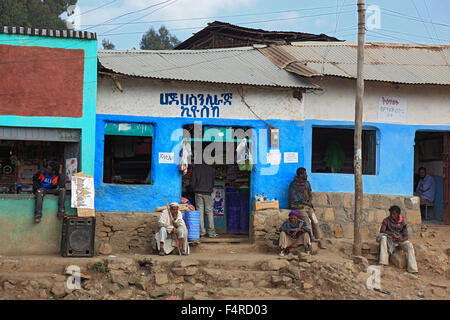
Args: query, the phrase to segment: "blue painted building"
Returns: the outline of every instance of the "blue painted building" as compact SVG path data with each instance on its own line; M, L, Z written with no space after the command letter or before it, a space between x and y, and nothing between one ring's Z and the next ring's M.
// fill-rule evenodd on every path
M190 131L196 123L202 125L203 142L212 140L205 139L206 129L216 129L216 139L227 142L226 128L240 128L248 131L254 164L249 174L248 187L250 208L253 196L263 193L268 197L278 199L281 208L288 208L287 189L300 165L306 168L314 191L352 193L354 189L353 160L354 97L356 61L355 43L303 42L281 46L185 51L99 51L100 70L96 133L96 209L102 211L153 211L155 207L164 206L164 196L168 202L181 200L184 190L185 180L179 168L179 158L183 137L183 128ZM363 181L365 193L385 195L413 196L416 173L419 166L429 166L429 172L442 182L436 199L435 218L445 222L446 210L443 206L448 180L441 179L446 164L439 153L450 130L449 93L450 76L441 52L448 54L448 47L432 48L425 46L366 44L370 54L365 71L366 87L364 101L363 134ZM124 179L119 175L113 178L110 149L113 137L134 131L140 126L146 127L144 138L151 145L139 183ZM279 129L279 145L271 144L271 129ZM426 144L419 149L419 143L435 139L434 144ZM131 151L122 146L118 153L123 155ZM133 143L130 149L147 148ZM112 143L118 146L128 143L118 140ZM225 96L231 97L229 105L223 101ZM290 61L301 67L288 67ZM118 130L109 132L111 126L115 126Z

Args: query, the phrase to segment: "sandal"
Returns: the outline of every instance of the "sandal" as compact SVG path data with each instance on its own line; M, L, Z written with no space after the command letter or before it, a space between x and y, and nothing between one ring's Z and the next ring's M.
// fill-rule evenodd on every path
M217 234L211 234L207 236L210 238L216 238L220 236Z

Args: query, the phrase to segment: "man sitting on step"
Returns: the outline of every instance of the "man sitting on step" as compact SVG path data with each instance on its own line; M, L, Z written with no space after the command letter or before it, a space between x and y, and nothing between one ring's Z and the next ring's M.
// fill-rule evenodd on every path
M163 256L171 253L177 246L175 235L178 240L178 244L183 255L187 255L189 251L188 243L187 238L188 233L186 225L182 217L182 214L179 210L179 206L177 202L170 203L170 214L166 208L161 212L160 217L158 223L159 231L155 234L155 238L159 255ZM169 213L172 217L172 220L169 215ZM174 223L172 225L171 219Z
M407 224L403 216L400 215L401 209L397 206L391 206L389 210L390 216L384 219L381 226L380 232L375 240L380 243L379 260L379 264L385 265L389 265L389 255L393 253L396 247L398 246L407 251L408 261L407 271L411 273L416 273L418 272L413 245L408 240L408 235Z
M289 219L284 222L280 229L281 233L280 234L279 244L280 248L280 256L284 256L288 254L290 248L299 246L303 245L305 249L305 252L309 252L311 249L311 230L307 226L306 222L299 219L298 217L299 213L293 210L289 214Z

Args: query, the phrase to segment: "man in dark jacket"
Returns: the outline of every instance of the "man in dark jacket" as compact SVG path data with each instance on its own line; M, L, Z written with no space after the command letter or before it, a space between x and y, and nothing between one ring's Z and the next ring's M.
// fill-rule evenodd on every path
M52 161L47 166L45 172L39 172L33 176L33 190L36 196L35 201L35 208L34 219L35 223L40 223L42 216L42 209L43 199L46 194L53 194L58 195L58 212L57 216L60 220L64 216L65 210L65 184L64 177L61 176L62 166L57 163Z
M324 249L326 248L321 239L321 233L318 220L315 214L312 204L312 191L311 186L307 178L307 173L305 168L298 168L296 173L297 175L291 183L289 187L289 205L290 209L296 210L299 214L299 218L307 223L309 228L313 227L312 228L314 237L318 242L319 248Z
M407 251L408 260L407 271L411 273L417 273L418 271L415 255L415 252L412 243L408 239L408 235L407 224L404 218L401 214L401 209L397 206L390 206L389 211L390 215L384 219L381 226L379 235L377 236L376 241L380 243L380 247L379 264L385 265L389 265L389 255L393 253L397 246Z
M195 164L193 168L190 180L190 185L191 189L195 194L195 204L196 208L200 213L200 236L205 238L206 232L204 218L206 214L208 221L208 236L213 238L218 236L215 231L213 212L213 201L212 196L215 180L215 170L213 166L203 163L201 164Z

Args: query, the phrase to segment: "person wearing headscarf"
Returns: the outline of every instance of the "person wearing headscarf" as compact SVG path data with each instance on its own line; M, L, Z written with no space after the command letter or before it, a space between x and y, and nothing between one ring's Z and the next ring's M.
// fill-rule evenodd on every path
M159 231L155 234L155 238L159 255L163 256L170 253L177 247L177 243L175 237L176 236L178 240L178 244L183 255L187 255L189 251L187 236L188 233L186 225L182 217L182 214L179 210L179 205L176 201L170 204L170 213L165 209L161 212L158 223ZM172 216L173 225L171 221L169 214Z
M280 237L279 241L280 251L280 256L284 256L288 254L290 249L302 245L304 246L305 252L311 251L311 231L308 227L306 222L301 220L298 218L299 214L297 211L293 210L289 213L289 218L282 225L280 229Z

